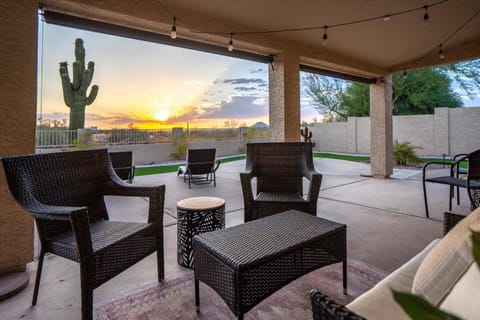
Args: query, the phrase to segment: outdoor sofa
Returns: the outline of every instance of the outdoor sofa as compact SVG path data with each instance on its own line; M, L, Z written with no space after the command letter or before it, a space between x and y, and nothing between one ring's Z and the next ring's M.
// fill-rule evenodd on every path
M449 212L445 212L444 229L444 238L433 240L425 249L392 273L367 292L363 294L345 307L337 303L316 290L312 290L311 294L313 315L314 319L328 320L333 319L351 320L358 319L374 319L406 320L410 318L393 298L391 290L412 293L423 297L432 304L465 320L472 319L480 319L480 309L478 288L480 287L480 269L474 261L472 251L471 230L480 231L480 209L477 209L466 217Z

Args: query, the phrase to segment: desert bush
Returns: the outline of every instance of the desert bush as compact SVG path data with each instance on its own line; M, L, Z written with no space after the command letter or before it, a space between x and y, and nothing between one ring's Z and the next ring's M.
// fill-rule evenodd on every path
M415 149L423 149L417 146L413 146L410 142L406 141L401 143L395 140L393 148L393 156L395 160L397 165L406 165L409 163L414 163L416 164L422 162L415 153Z

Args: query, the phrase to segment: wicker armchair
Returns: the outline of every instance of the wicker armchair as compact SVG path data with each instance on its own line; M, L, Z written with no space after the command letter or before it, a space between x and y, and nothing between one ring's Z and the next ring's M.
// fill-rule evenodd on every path
M291 209L295 209L316 215L317 201L322 179L322 175L316 172L314 168L311 143L305 142L274 142L270 143L257 143L247 144L246 172L240 174L244 202L245 222ZM303 178L309 179L310 185L306 199L303 194ZM252 185L252 178L256 178L256 196L254 196Z
M310 290L310 295L313 317L314 320L364 320L366 319L346 307L336 302L327 296L315 289ZM445 212L444 214L443 227L444 235L448 233L457 223L465 217L464 215L460 215L450 212Z
M82 319L92 319L93 290L99 286L157 250L157 268L159 281L164 280L163 230L164 186L148 187L132 186L121 181L112 168L107 149L90 150L45 154L8 157L2 159L8 184L13 195L19 204L35 218L41 244L41 248L32 303L36 305L44 257L47 251L71 260L80 263ZM138 223L110 221L104 200L105 195L149 197L148 223Z

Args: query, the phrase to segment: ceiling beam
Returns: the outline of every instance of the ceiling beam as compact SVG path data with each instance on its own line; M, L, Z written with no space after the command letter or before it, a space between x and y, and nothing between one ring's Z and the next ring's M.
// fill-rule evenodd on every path
M345 73L328 70L310 66L306 65L300 65L300 71L316 74L332 77L339 78L345 80L365 83L370 84L375 83L377 79L375 78L369 78L357 76Z
M444 57L443 61L439 58L438 47L427 54L415 60L394 66L389 68L389 72L395 72L436 66L446 64L450 64L468 60L472 60L480 58L480 39L476 39L463 43L453 47L443 47Z
M169 36L153 32L127 27L99 21L65 14L47 10L45 10L43 14L46 22L58 25L76 28L90 31L97 32L134 39L178 47L231 57L264 63L273 63L273 56L269 55L262 55L245 51L239 50L228 51L226 47L219 46L182 38L178 38L173 39Z

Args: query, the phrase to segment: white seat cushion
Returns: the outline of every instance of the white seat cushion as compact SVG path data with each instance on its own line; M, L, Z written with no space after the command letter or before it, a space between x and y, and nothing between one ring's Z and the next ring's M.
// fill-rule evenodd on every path
M439 239L435 239L425 249L418 254L377 284L375 287L363 294L352 302L347 307L356 313L370 320L380 319L399 320L410 320L408 316L393 298L391 289L404 292L410 292L412 286L413 280L418 268L426 255L432 250L439 241Z
M471 234L471 228L478 229L476 226L480 226L480 207L460 221L452 230L446 234L438 244L425 258L418 269L413 282L412 293L423 297L431 303L438 306L440 303L466 271L473 261Z
M476 320L480 319L480 312L479 293L478 291L480 287L480 267L473 262L467 271L455 285L439 307L441 309L458 316L464 320Z

